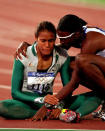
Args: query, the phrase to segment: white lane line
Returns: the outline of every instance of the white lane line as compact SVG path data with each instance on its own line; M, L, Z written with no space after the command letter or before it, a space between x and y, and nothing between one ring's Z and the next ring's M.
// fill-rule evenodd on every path
M89 129L47 129L33 128L27 128L29 129L25 128L0 128L0 131L4 131L2 130L6 131L5 130L18 131L30 131L28 130L33 131L105 131L105 130L97 130L93 129L95 130Z
M12 69L8 69L0 68L0 73L4 74L8 74L11 75L12 73Z
M4 85L0 85L0 88L9 89L11 89L11 86Z

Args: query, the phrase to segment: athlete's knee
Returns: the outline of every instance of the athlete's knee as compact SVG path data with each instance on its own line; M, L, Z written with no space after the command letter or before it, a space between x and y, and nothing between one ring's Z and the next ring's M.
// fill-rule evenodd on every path
M3 102L0 102L0 116L1 116L7 113L8 111L8 109L6 105L5 106L5 101L1 101Z

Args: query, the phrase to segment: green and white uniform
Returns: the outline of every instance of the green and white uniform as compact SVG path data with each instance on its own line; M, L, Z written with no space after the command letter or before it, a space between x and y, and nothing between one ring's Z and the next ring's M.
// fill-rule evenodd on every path
M35 44L32 46L28 47L27 52L27 54L28 58L23 57L23 58L24 59L20 60L22 64L23 67L24 65L24 78L23 82L22 91L33 92L36 88L36 92L38 92L42 94L45 93L43 94L52 93L53 91L53 83L55 78L57 74L60 70L62 66L65 62L66 61L68 56L65 50L60 48L58 50L57 48L53 50L53 59L52 64L49 69L45 72L41 72L37 71L38 62L38 58L36 48L36 44ZM27 89L27 84L31 85L33 84L35 88L34 89L28 88Z
M38 43L36 43L27 48L27 56L29 57L25 58L26 57L22 56L23 59L21 60L14 61L13 73L12 78L12 95L13 99L12 100L8 100L0 101L0 115L7 118L14 119L23 119L32 117L36 112L43 104L39 104L39 103L43 103L40 98L39 102L38 99L39 97L43 98L45 95L50 93L51 95L53 92L53 83L56 76L58 72L60 72L62 76L61 75L62 79L64 85L70 80L68 72L70 61L70 59L67 53L64 49L55 47L55 48L53 51L53 59L52 64L49 69L45 72L38 72L37 68L38 62L38 58L36 48L36 44ZM66 76L66 81L65 83L65 79L62 78L65 78Z

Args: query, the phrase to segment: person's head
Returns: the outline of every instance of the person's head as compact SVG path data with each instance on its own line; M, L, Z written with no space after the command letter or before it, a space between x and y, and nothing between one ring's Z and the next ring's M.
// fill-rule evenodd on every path
M69 14L67 15L66 15L60 19L57 27L57 36L60 40L61 46L64 48L69 49L71 46L78 47L77 43L78 45L78 42L80 42L82 38L83 40L84 35L83 30L83 26L86 26L87 22L86 22L82 19L75 15Z
M40 23L39 24L37 27L37 28L35 32L35 36L37 44L37 48L39 52L40 50L40 53L44 56L46 56L47 54L47 56L51 54L54 48L56 37L56 28L55 27L51 22L47 21L44 21Z

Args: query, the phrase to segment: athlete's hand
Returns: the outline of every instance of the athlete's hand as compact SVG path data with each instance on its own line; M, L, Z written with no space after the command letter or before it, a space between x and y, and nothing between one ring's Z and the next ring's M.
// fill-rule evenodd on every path
M21 55L19 54L21 54L26 57L28 57L26 55L27 47L31 45L30 44L26 42L22 42L19 46L14 54L14 58L18 59L18 58L22 59Z
M57 108L53 109L52 110L52 111L48 117L47 119L58 119L61 112L61 109Z
M52 105L57 105L59 101L59 99L57 99L55 95L49 95L49 94L45 96L44 101L44 102L49 104Z
M44 120L44 118L45 118L47 113L47 109L45 105L43 105L37 112L31 119L33 121Z

